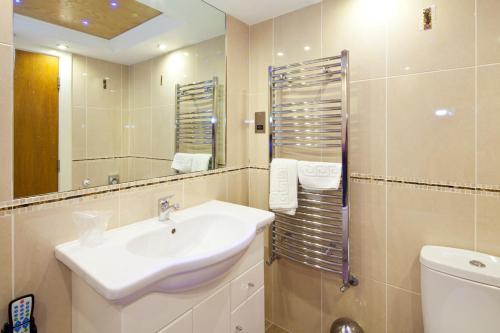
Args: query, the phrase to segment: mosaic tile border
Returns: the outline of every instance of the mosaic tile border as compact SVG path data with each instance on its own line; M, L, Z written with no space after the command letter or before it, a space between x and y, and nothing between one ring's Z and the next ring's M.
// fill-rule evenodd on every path
M34 206L52 207L64 204L70 204L74 202L81 202L85 200L90 200L112 196L120 192L128 190L155 186L168 183L189 179L202 177L210 175L220 174L248 169L248 167L227 167L218 169L200 172L148 179L114 185L97 187L86 189L44 195L25 198L16 199L9 201L0 202L0 216L7 215L13 212L20 212L29 211Z
M375 183L386 183L394 186L409 187L417 189L456 193L469 194L476 194L486 196L500 196L500 186L490 185L484 185L462 184L447 182L440 182L424 180L420 180L398 177L387 177L365 174L353 173L349 176L351 180L356 182Z

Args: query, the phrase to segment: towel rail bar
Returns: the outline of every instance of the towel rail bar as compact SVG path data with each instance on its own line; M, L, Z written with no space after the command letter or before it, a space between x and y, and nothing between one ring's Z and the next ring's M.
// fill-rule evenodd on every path
M276 67L269 67L269 89L270 135L269 139L270 160L276 157L294 158L293 154L297 152L304 154L302 149L321 148L321 156L329 155L333 152L330 148L339 150L342 161L342 172L341 183L338 189L325 191L311 190L298 186L298 206L293 217L276 211L276 218L270 228L269 244L271 252L268 264L282 257L315 268L339 274L343 280L342 292L352 285L357 285L358 281L350 272L349 239L348 160L349 71L348 51L342 51L340 55L307 61ZM320 95L328 96L335 91L341 98L308 98L310 91L302 88L320 87ZM314 88L314 94L319 93Z

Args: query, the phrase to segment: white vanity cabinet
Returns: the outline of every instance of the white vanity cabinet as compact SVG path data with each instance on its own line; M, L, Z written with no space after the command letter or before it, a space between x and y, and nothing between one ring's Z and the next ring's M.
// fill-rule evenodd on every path
M263 232L260 231L247 249L230 270L216 280L206 285L194 289L176 293L152 292L127 304L115 304L107 300L97 293L78 275L72 274L73 285L72 289L73 303L73 333L101 333L105 332L120 333L264 333L264 245Z

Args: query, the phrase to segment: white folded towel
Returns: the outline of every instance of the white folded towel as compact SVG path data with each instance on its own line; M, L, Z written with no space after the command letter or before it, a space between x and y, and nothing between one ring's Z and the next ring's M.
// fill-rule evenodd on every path
M186 173L191 172L193 159L192 154L184 153L175 153L173 161L171 165L171 168L176 170L180 172L181 173Z
M208 170L209 166L209 163L212 156L211 154L192 154L192 159L191 172L204 171Z
M297 172L297 161L289 159L281 159L277 158L272 160L271 164L270 179L270 192L269 201L270 209L277 212L280 212L291 215L295 215L295 211L298 207L297 188L298 183Z
M298 161L298 178L303 188L310 190L335 190L339 188L342 174L342 164L340 163L314 162L304 161Z

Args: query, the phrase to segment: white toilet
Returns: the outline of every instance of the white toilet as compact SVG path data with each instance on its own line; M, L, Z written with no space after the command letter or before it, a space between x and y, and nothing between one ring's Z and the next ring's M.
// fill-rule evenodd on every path
M500 332L500 258L476 252L466 250L434 246L424 246L420 252L422 305L425 333L455 333L488 332Z

